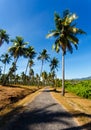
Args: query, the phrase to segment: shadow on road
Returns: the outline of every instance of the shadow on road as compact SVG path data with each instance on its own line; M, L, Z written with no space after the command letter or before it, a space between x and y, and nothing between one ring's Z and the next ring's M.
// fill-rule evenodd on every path
M30 110L27 106L26 110L21 113L20 112L23 108L24 107L19 107L14 110L13 111L9 113L9 117L11 114L11 120L9 124L8 122L8 125L2 129L0 129L1 130L35 130L34 125L36 128L38 124L42 124L43 125L49 123L54 123L54 122L58 123L58 122L62 124L63 125L67 125L69 126L69 123L62 119L69 118L69 121L72 116L67 112L53 112L52 110L52 112L48 109L47 111L47 108L50 108L56 105L56 103L49 105L40 109ZM62 130L91 130L91 122L88 123L82 126L72 127L64 129L59 129ZM79 114L74 114L73 117L82 116ZM6 115L2 118L5 118L7 121L8 119L8 115ZM90 115L85 115L84 113L84 117L88 116ZM0 117L1 120L2 117ZM16 116L17 118L14 117ZM60 119L58 118L61 117ZM51 128L49 129L51 130ZM83 113L82 114L83 116ZM91 115L90 116L91 118Z
M57 130L91 130L91 122L88 123L84 125L80 126L72 126L66 119L68 118L69 121L72 117L78 117L82 115L82 116L91 118L91 115L88 115L83 113L79 113L71 115L67 112L65 111L61 112L57 111L56 112L52 110L53 106L55 106L58 104L56 103L51 103L51 104L41 108L36 108L36 106L34 110L34 108L29 109L31 108L28 106L27 106L24 111L23 108L24 107L18 107L11 112L7 115L5 115L2 117L0 117L0 119L3 119L8 121L9 118L10 122L8 123L7 124L3 129L0 129L1 130L40 130L42 129L37 129L37 126L41 124L41 128L43 128L45 130L45 125L46 123L46 126L50 123L52 127L52 124L56 123L57 126L58 123L65 126L65 125L70 127L62 129L61 128ZM49 92L47 89L46 92ZM23 111L21 112L22 109ZM50 129L51 130L51 126ZM47 130L47 127L46 129Z

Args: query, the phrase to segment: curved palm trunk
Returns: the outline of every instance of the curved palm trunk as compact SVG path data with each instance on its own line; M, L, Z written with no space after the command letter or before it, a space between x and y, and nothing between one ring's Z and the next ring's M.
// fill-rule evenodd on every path
M10 70L3 82L2 85L6 85L7 82L11 73L15 72L15 68L12 72L12 70ZM17 64L18 57L14 59L14 64L16 68L16 62ZM14 67L13 65L12 67ZM16 73L15 74L16 76Z
M66 95L65 94L65 86L64 81L65 83L65 65L64 56L64 52L62 50L62 96Z
M29 63L29 59L26 67L25 74L26 76L28 68Z
M3 74L5 74L6 66L6 62L4 66Z
M17 64L18 57L14 59L15 66L16 68L16 62ZM16 69L14 73L15 78L14 81L15 79L14 83L16 84Z
M42 59L41 71L40 72L40 78L42 73L43 67L43 63L44 63Z

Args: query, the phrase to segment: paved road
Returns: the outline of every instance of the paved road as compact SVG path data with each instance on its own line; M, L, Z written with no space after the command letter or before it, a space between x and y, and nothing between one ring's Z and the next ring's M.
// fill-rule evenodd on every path
M76 127L77 125L72 118L69 113L66 112L52 97L48 89L45 90L32 101L32 103L28 103L28 104L25 111L23 112L17 120L10 124L8 128L4 129L7 130L81 130L77 127Z

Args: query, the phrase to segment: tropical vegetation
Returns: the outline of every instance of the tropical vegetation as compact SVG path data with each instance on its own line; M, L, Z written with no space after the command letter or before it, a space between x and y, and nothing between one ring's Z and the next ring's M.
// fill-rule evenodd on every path
M60 15L57 13L56 12L54 16L55 24L55 30L50 31L47 36L47 38L52 37L52 35L55 39L55 43L54 41L53 49L57 52L60 52L60 48L62 51L62 80L58 78L57 77L57 73L59 65L59 61L58 58L54 57L52 59L52 56L48 53L47 49L43 49L39 54L35 51L35 49L29 42L25 42L24 38L20 36L16 36L15 39L10 39L9 34L5 31L7 30L0 29L0 46L6 43L12 43L12 44L8 49L7 47L7 51L5 54L1 54L0 58L0 62L4 63L3 64L3 66L0 65L0 84L6 85L13 84L33 85L38 86L52 86L55 88L62 87L62 95L66 94L65 93L65 89L82 97L91 99L91 80L82 81L76 80L66 80L64 85L65 75L65 69L64 58L68 50L71 54L73 51L73 50L74 45L77 50L78 46L78 41L79 43L78 35L80 34L84 34L86 33L82 30L76 27L76 25L74 22L77 18L76 14L72 13L71 13L67 10L63 12L63 16L61 18ZM17 63L18 61L22 56L25 62L25 68L21 74L18 74L18 68ZM35 64L34 58L39 61L40 59L41 63L41 69L39 74L35 72L34 68L33 67ZM43 67L45 62L48 62L50 70L49 72L44 68ZM7 64L8 64L10 65L9 70L8 68L6 72ZM22 62L21 64L21 68L23 66Z
M65 79L65 72L64 61L64 57L67 51L68 50L71 54L73 51L73 44L77 50L78 46L79 39L77 37L78 34L84 34L86 33L82 30L76 27L76 23L75 25L74 20L78 19L77 18L76 14L72 13L69 12L69 10L65 10L63 13L63 15L61 18L60 15L57 13L54 14L55 26L55 30L50 31L47 36L47 38L52 37L56 38L55 39L55 43L53 45L53 49L58 53L60 50L61 48L62 52L62 94L64 97L65 91L64 81Z

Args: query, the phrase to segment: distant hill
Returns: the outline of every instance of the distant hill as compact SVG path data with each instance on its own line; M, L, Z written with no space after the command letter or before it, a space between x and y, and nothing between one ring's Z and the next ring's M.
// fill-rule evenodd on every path
M74 79L75 80L91 80L91 76L87 77Z
M90 80L91 78L91 76L87 77L81 78L83 80Z

